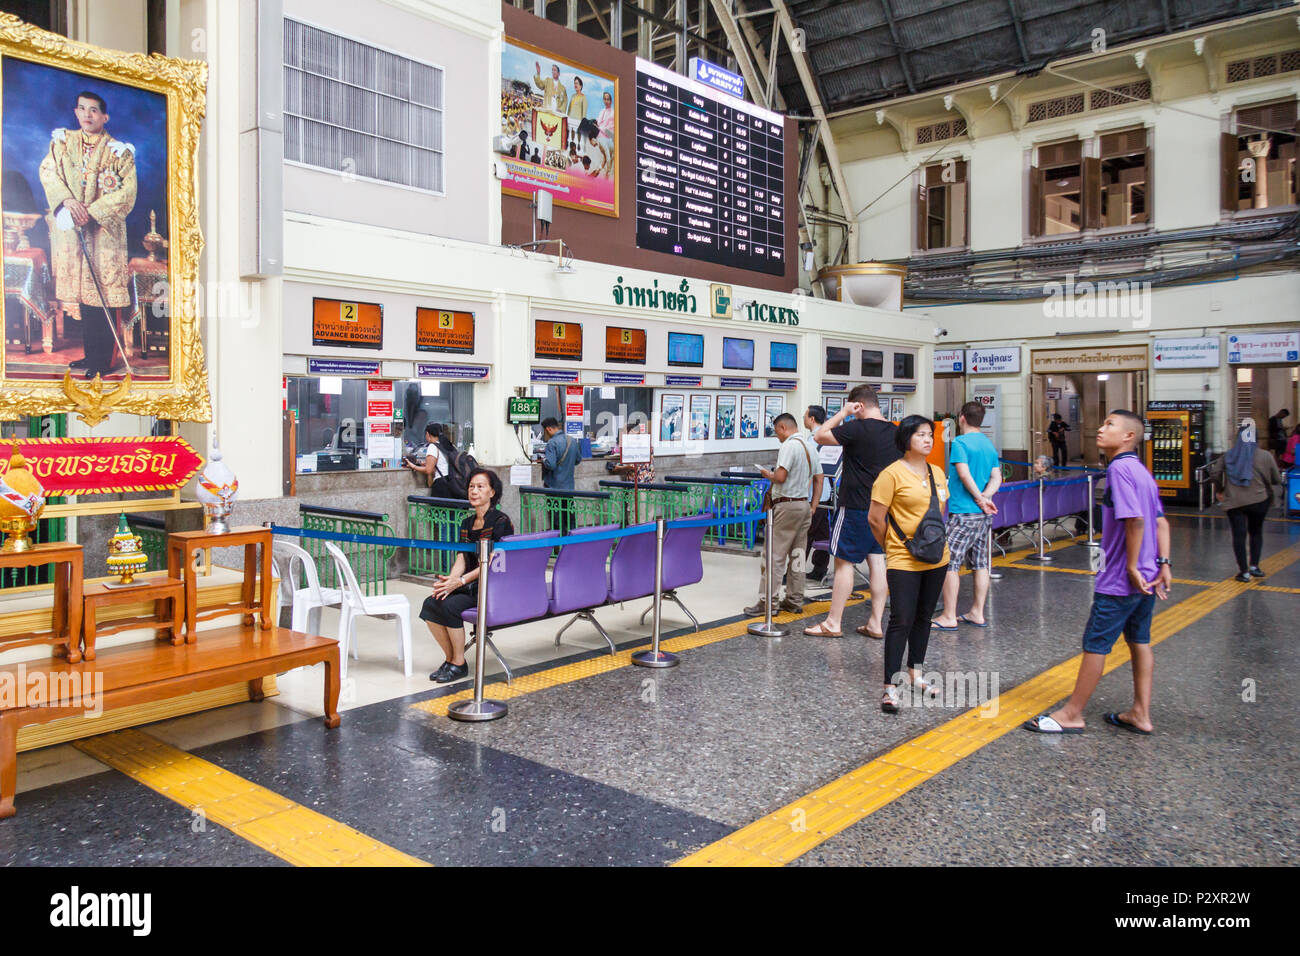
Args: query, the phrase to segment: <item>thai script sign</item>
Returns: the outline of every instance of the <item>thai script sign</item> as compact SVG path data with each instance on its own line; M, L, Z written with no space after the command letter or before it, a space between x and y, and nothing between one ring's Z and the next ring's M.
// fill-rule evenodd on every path
M55 438L22 440L15 442L43 487L46 497L176 490L182 487L204 465L204 459L181 437L136 437L132 438ZM7 468L7 459L0 462L0 476Z

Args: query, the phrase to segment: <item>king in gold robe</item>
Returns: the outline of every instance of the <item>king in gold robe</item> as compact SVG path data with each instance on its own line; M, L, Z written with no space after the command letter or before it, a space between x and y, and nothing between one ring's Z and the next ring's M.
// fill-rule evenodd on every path
M66 314L80 319L82 305L113 309L130 305L126 220L136 201L137 187L134 146L114 138L105 130L94 136L81 130L55 129L49 147L38 171L49 205L50 242L56 294ZM70 199L83 203L92 220L81 229L106 301L100 299L69 212L61 204Z

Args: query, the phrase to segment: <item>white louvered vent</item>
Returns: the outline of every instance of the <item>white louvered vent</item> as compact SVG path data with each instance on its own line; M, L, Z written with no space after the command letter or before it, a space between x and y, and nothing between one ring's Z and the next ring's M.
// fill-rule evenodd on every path
M288 19L284 19L284 157L288 161L428 191L444 192L443 97L443 70Z

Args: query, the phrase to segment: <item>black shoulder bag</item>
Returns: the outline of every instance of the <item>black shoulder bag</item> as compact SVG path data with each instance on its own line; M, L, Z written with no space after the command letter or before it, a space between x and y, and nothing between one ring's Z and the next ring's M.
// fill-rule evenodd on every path
M930 484L930 504L911 538L904 534L891 513L887 513L887 519L909 553L921 563L933 565L939 563L942 559L946 543L946 530L940 509L934 477L930 467L927 463L927 472Z

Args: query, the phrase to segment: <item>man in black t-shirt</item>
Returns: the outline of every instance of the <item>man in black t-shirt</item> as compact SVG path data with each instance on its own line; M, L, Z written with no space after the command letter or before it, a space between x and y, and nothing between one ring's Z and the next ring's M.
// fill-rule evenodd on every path
M1048 428L1048 436L1052 451L1053 464L1060 467L1065 467L1068 463L1068 451L1066 434L1070 429L1060 414L1055 412L1053 419Z
M873 483L881 471L900 457L894 439L897 426L885 419L880 409L875 388L861 385L851 391L842 409L816 431L814 438L819 445L838 445L843 447L837 509L830 523L830 546L835 565L831 604L827 618L815 627L806 628L804 633L812 636L841 637L841 617L853 585L853 567L865 559L868 563L871 598L871 611L868 623L858 628L859 633L879 639L883 637L883 613L887 590L884 551L871 530L867 519Z

